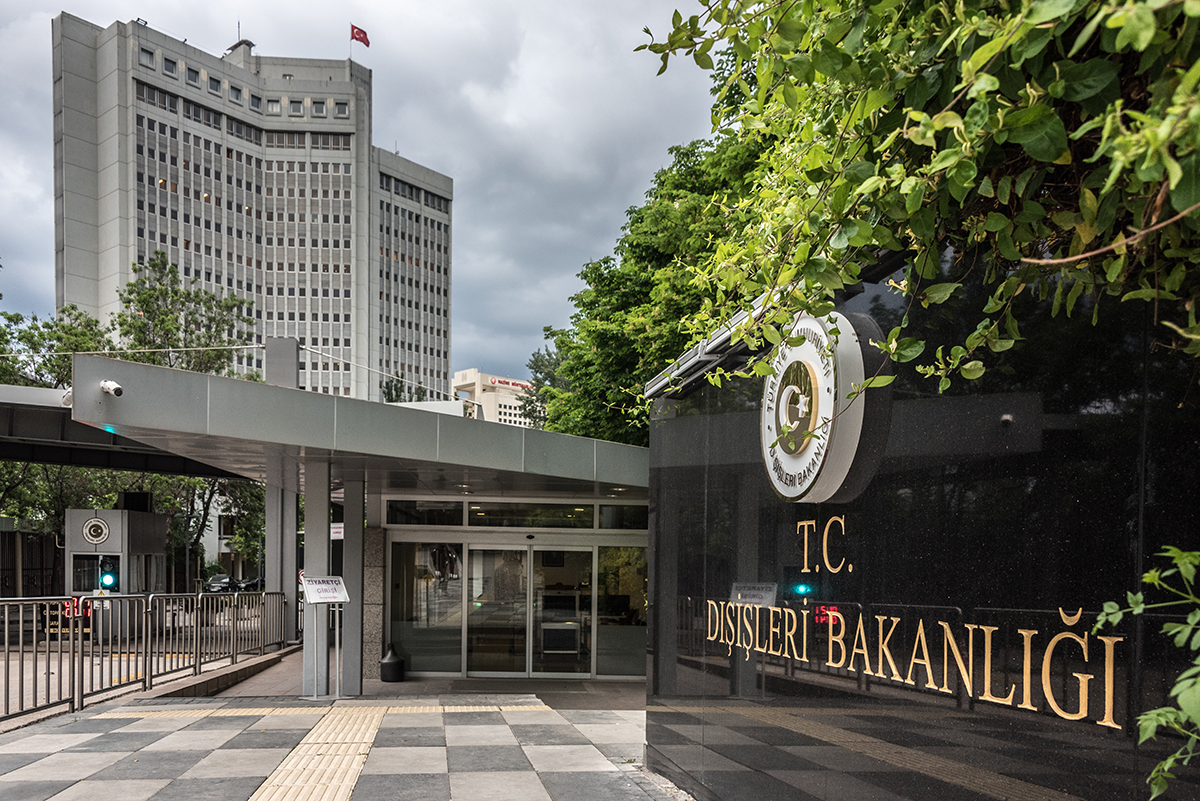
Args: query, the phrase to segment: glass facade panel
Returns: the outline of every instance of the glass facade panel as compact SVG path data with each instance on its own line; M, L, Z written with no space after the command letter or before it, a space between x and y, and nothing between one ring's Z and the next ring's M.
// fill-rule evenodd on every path
M648 521L648 507L644 505L600 505L600 529L615 529L646 530Z
M469 556L468 613L468 670L480 672L527 672L526 652L528 617L527 595L528 591L527 564L528 548L517 550L502 550L472 549Z
M647 570L646 549L638 547L600 547L598 551L597 612L598 623L596 641L598 675L644 675L646 670L647 591Z
M72 567L73 573L73 581L72 588L74 593L89 593L100 589L100 555L84 554L74 554Z
M533 671L552 673L587 673L591 672L590 625L592 606L592 551L535 550L533 554L534 629L533 633Z
M475 526L533 528L593 528L594 507L589 504L553 504L473 502L468 505L468 525Z
M463 601L462 546L458 544L435 544L398 542L392 544L392 579L390 625L391 641L397 653L406 659L406 669L412 671L445 672L460 672L462 668L462 608Z
M396 525L462 526L462 503L455 501L415 500L387 500L386 523Z

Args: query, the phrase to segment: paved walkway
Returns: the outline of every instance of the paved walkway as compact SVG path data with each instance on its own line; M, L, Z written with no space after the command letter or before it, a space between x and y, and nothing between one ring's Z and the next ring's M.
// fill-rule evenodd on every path
M586 708L609 692L612 697L634 697L642 685L591 692L580 682L556 694L569 699L553 708L532 692L540 683L525 684L523 693L488 693L486 683L447 679L450 685L470 692L419 694L446 688L436 681L389 685L395 696L313 703L290 695L254 696L256 688L289 686L295 668L267 671L221 697L201 699L127 698L0 735L0 797L5 801L175 801L391 800L450 801L689 801L689 796L642 769L645 718L642 710Z

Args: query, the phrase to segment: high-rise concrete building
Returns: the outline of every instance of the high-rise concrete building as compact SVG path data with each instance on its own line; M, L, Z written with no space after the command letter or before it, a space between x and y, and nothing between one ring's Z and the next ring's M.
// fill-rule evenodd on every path
M383 381L392 375L425 386L434 398L449 395L452 179L372 145L372 71L352 61L265 57L253 54L253 43L242 39L219 58L152 29L140 21L99 26L65 13L53 20L56 253L56 303L73 303L102 320L118 309L117 290L133 277L132 265L160 251L199 287L252 300L255 342L270 336L296 337L304 347L300 384L308 390L379 400ZM261 351L249 351L237 362L240 371L261 369Z

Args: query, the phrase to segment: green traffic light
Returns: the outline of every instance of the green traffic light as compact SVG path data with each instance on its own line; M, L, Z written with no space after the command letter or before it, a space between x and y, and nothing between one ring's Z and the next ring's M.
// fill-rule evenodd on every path
M100 590L109 590L115 592L119 592L119 557L115 556L105 556L100 559L99 568L100 568L99 577Z

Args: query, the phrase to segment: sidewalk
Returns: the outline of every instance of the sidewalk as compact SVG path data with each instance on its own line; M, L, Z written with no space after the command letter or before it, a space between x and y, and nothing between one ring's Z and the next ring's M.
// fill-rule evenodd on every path
M352 700L311 702L299 698L297 654L215 698L169 699L133 696L0 735L0 797L7 801L143 801L241 801L375 799L438 801L688 801L689 797L661 778L641 771L644 737L644 685L583 682L452 679L369 686L368 695ZM603 700L615 708L597 708Z

